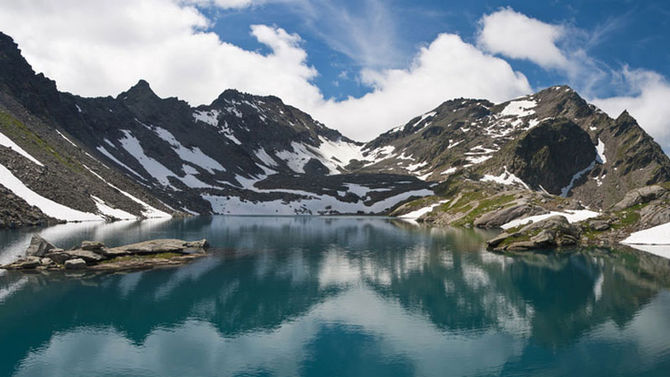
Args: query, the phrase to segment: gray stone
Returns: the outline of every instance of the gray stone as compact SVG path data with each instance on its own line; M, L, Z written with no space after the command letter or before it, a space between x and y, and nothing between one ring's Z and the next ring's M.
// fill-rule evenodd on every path
M614 205L613 208L616 211L625 209L633 206L639 204L646 203L650 201L658 198L664 194L667 190L661 186L657 185L653 185L632 190L627 193L626 194L623 199Z
M105 257L92 251L80 249L70 250L64 252L69 255L74 259L75 258L83 259L88 263L92 263L101 261L105 259Z
M83 241L81 244L80 249L84 250L93 251L101 250L105 246L102 242L96 241Z
M66 260L64 264L66 269L70 270L74 270L86 268L86 261L80 258L76 258L74 259Z
M532 237L531 237L530 241L534 242L537 247L545 247L555 245L555 234L550 230L542 230L540 233Z
M486 213L475 219L473 223L476 227L483 228L496 228L513 220L528 215L535 215L547 212L542 209L537 209L525 203Z
M604 231L609 229L610 225L608 221L604 220L592 220L589 224L589 225L592 230L599 231Z
M55 246L38 235L34 234L31 239L30 244L26 251L26 256L33 256L42 257L51 250L55 248Z
M44 266L48 266L53 264L54 263L52 259L47 257L48 258L41 258L40 260L40 264Z
M57 264L62 265L66 260L73 259L74 257L66 253L61 249L55 249L47 255L51 260ZM54 251L55 250L59 250L58 252Z

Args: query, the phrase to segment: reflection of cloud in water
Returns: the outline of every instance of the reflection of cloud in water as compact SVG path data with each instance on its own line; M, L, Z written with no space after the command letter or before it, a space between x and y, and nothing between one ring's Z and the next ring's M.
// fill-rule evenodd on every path
M448 365L455 376L484 372L496 373L509 358L519 354L524 342L509 335L488 332L467 335L443 333L424 318L407 313L399 304L381 299L369 290L353 289L317 306L303 317L283 324L274 331L245 333L234 338L224 338L210 323L190 320L171 330L155 329L142 344L136 345L116 331L108 328L97 329L81 328L54 336L46 346L29 354L18 369L16 376L38 375L65 376L74 370L86 371L92 375L102 375L110 367L132 374L141 374L149 370L155 374L165 376L197 375L228 376L262 370L277 375L288 376L301 374L301 368L307 357L310 345L319 341L320 331L329 324L359 327L363 332L372 334L386 355L408 358L416 368L417 375L440 376L444 374L444 365ZM479 353L479 358L468 357Z
M19 290L28 283L28 277L21 277L18 281L12 282L5 286L0 287L0 304L6 299Z
M33 233L37 233L42 237L59 247L68 248L73 246L84 240L116 240L131 239L135 241L143 240L143 235L149 234L155 229L173 220L169 218L158 218L154 219L119 221L109 223L101 222L86 222L59 224L44 228L40 228L33 232L28 229L18 230L5 230L0 233L0 244L3 245L0 251L0 264L9 263L24 253L29 244Z
M217 264L207 258L202 258L173 270L170 275L169 280L158 288L155 293L155 299L158 300L165 299L171 291L187 281L197 281L200 277L213 269Z

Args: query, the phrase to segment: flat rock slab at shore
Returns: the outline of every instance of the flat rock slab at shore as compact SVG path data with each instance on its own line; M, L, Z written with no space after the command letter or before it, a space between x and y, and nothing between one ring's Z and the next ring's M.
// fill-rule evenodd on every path
M158 239L110 248L106 247L103 243L95 241L83 241L81 245L70 250L64 250L57 247L37 235L34 235L24 257L20 258L14 262L0 267L2 269L30 271L35 270L71 270L116 271L137 270L182 265L207 254L208 243L205 239L197 241L187 241L175 239Z

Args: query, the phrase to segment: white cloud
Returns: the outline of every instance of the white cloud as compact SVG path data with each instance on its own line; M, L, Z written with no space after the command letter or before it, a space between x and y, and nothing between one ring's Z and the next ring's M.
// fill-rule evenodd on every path
M374 91L360 98L350 98L342 102L329 101L314 110L315 114L327 124L335 124L347 134L357 134L364 139L368 139L393 126L402 124L412 118L435 107L447 99L459 97L485 98L495 101L500 101L529 93L531 89L524 75L512 70L508 63L503 60L484 54L473 46L462 41L458 36L451 34L441 34L428 46L422 48L410 68L375 71L367 70L363 72L362 77L368 83L374 86Z
M375 90L361 98L350 98L341 102L326 99L312 81L319 73L306 63L307 53L301 46L301 38L280 28L261 25L252 26L251 34L272 50L268 55L246 50L229 43L222 42L216 34L206 31L211 22L193 6L194 1L136 0L105 0L90 2L63 0L55 4L47 0L21 2L0 2L0 23L4 31L16 39L30 63L39 71L56 80L60 89L86 96L101 96L119 93L127 89L140 78L146 78L159 95L180 97L195 105L210 102L229 87L261 95L272 94L312 114L319 120L353 138L361 140L369 139L384 131L436 106L446 99L463 96L503 100L530 92L530 86L523 75L514 71L504 60L487 55L454 35L442 34L434 42L420 50L411 66L406 69L366 70L362 76Z
M557 41L564 37L565 29L562 25L554 25L546 23L517 12L510 8L504 8L491 14L483 16L480 22L481 28L478 35L478 45L489 52L506 56L515 59L527 59L545 68L556 68L567 69L570 63L568 59L556 45Z
M637 95L622 96L600 99L593 99L592 102L605 111L612 117L617 117L622 111L627 110L638 122L664 149L666 153L670 152L670 105L670 83L662 76L654 72L643 70L631 70L624 68L622 75L623 83L629 86L629 91Z

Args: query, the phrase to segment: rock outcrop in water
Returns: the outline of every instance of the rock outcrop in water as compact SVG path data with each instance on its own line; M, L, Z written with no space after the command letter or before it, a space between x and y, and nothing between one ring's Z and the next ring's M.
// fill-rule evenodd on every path
M206 239L195 241L187 241L175 239L158 239L110 248L106 247L102 242L90 241L83 241L80 246L69 250L60 249L37 235L34 235L24 257L12 263L0 267L4 269L17 270L78 270L87 269L99 271L114 271L148 269L155 267L180 265L205 255L209 245Z

